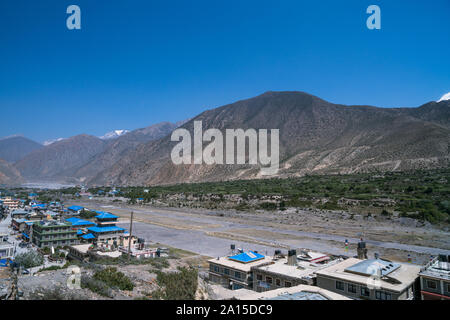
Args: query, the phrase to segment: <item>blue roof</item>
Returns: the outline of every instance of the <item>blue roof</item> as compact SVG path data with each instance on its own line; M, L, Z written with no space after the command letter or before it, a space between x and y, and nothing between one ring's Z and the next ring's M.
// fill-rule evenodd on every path
M73 227L74 226L79 226L90 225L95 226L95 223L90 221L85 220L77 218L78 217L73 217L65 219L66 221L71 223Z
M92 227L86 228L90 231L97 233L109 232L118 231L122 231L126 229L115 226L111 226L103 227L94 226L96 227Z
M77 206L72 206L68 207L68 210L77 211L83 210L84 208L85 207Z
M84 233L80 230L78 228L77 233L78 237L79 235L83 235Z
M99 214L95 217L98 219L116 219L119 217L107 212L97 211L95 212Z
M230 260L233 260L238 262L245 263L253 262L259 260L264 259L264 256L258 253L251 251L247 252L246 252L233 256L229 257Z
M31 206L34 208L39 207L40 208L44 208L47 206L44 204L36 204Z
M86 240L93 239L95 239L95 236L91 233L87 233L89 234L86 234L80 237Z
M35 193L30 193L29 196L33 196L31 197L36 196L38 195Z
M22 235L26 237L28 240L29 238L29 236L25 233L23 231Z

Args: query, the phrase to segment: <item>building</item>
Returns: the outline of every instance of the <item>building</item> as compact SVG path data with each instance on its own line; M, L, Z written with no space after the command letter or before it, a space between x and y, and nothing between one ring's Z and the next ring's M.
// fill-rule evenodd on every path
M8 242L8 236L5 234L0 234L0 260L5 260L13 258L14 254L14 246L12 243Z
M97 225L92 227L88 227L87 230L95 237L94 242L98 245L102 244L119 246L120 242L120 238L124 235L125 229L116 226L117 221L118 217L110 213L98 211L98 215L96 217Z
M354 258L350 258L341 262L316 271L317 281L317 286L321 288L335 292L354 299L381 300L413 300L419 285L417 281L420 270L420 266L411 264L405 264L393 262L379 258L364 260Z
M315 272L326 266L326 264L318 264L300 260L297 256L296 250L289 250L287 257L276 255L268 262L251 268L253 275L253 291L261 292L283 288L287 288L303 284L306 285L315 285L315 281L316 277ZM319 256L322 258L317 261L327 261L331 258L327 259L320 254L311 254L313 257Z
M275 290L267 291L261 293L248 291L247 290L243 291L237 295L232 297L239 300L352 300L342 295L315 286L303 285L299 285L294 287L286 288L280 288Z
M72 227L77 229L81 229L91 227L96 225L95 223L90 221L81 219L76 217L71 217L66 219L65 220L65 221L71 223Z
M421 291L421 300L450 300L450 256L440 255L433 259L425 266L421 270L419 274L420 279Z
M14 219L18 219L25 218L29 213L29 212L24 210L20 210L16 209L11 212L11 218Z
M253 277L251 268L263 264L270 262L273 259L270 257L266 257L256 252L251 251L239 253L240 254L224 257L219 257L216 259L209 260L209 280L213 282L221 285L229 289L235 290L243 288L252 290L253 286Z
M81 212L85 210L85 208L80 206L71 206L67 208L69 214L72 215L80 215Z
M20 205L20 201L16 199L12 199L11 197L5 197L3 200L2 198L3 206L8 208L10 211L18 209Z
M77 231L73 229L71 224L66 222L54 221L46 221L42 220L44 221L34 222L33 227L32 242L40 248L47 247L54 247L78 244L79 241L77 235Z

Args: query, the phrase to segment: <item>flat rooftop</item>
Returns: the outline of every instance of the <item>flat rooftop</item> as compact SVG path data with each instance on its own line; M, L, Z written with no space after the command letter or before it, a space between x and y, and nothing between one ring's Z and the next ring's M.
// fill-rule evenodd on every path
M278 260L271 260L272 263L267 265L257 266L256 269L266 272L270 273L283 275L295 278L301 279L311 275L316 271L321 269L321 266L310 264L312 263L302 261L298 261L296 266L287 264L287 258L283 258Z
M299 285L294 287L286 288L282 288L259 293L255 292L244 295L240 295L236 297L236 299L243 300L351 300L351 299L341 295L315 286L303 285Z
M341 262L324 268L315 272L317 275L360 284L363 285L367 285L367 280L370 274L358 274L350 271L356 267L357 271L362 266L370 267L370 262L376 259L362 260L354 258L350 258ZM401 282L398 285L381 279L381 287L384 289L400 293L413 283L418 276L422 266L411 264L396 263L398 267L390 272L387 276ZM369 261L369 263L362 264L360 263L365 261Z
M422 269L419 275L433 278L438 279L450 280L450 262L440 261L436 259L430 263Z
M227 257L222 257L214 259L209 260L210 263L212 263L226 267L245 272L250 272L252 267L267 263L272 261L272 257L263 256L263 258L250 262L239 262L235 260L233 260L226 256Z

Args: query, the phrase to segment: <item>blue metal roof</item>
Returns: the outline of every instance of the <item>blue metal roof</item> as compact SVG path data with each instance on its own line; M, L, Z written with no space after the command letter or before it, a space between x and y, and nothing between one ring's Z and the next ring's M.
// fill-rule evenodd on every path
M95 212L99 214L95 217L98 219L116 219L119 217L107 212L97 211Z
M74 226L83 226L88 225L95 226L95 223L90 221L85 220L77 218L78 217L73 217L65 219L66 221L71 223L73 227Z
M385 260L381 259L367 259L353 265L345 269L344 271L357 274L368 275L366 276L376 275L378 270L382 271L381 272L381 276L385 276L401 267L400 264Z
M111 232L116 231L122 231L126 229L115 226L111 226L103 227L94 226L96 227L92 227L86 228L90 231L97 233Z
M91 233L87 233L89 234L86 234L80 237L86 240L95 239L95 236Z
M246 252L233 256L229 257L229 259L235 261L243 263L247 263L252 262L259 260L264 259L264 256L258 253L251 251L247 252Z
M78 228L77 232L77 236L83 235L84 233L80 230Z
M68 207L68 210L75 211L79 211L84 209L84 207L78 206L72 206Z

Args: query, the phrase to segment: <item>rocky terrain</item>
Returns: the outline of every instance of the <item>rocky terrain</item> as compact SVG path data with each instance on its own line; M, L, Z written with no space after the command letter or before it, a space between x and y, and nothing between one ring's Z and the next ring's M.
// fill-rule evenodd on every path
M450 102L430 103L415 109L392 109L367 106L348 106L333 104L303 92L269 92L260 96L204 112L182 126L193 133L193 121L202 121L204 131L208 128L216 128L223 131L228 128L280 129L280 158L281 166L278 177L301 176L307 174L344 173L375 171L389 171L430 168L448 167L450 138L449 119ZM89 184L102 185L145 185L190 182L261 178L259 167L246 165L182 165L176 166L171 162L170 153L176 143L170 141L170 135L162 139L139 145L136 149L119 160L116 164L89 180Z

